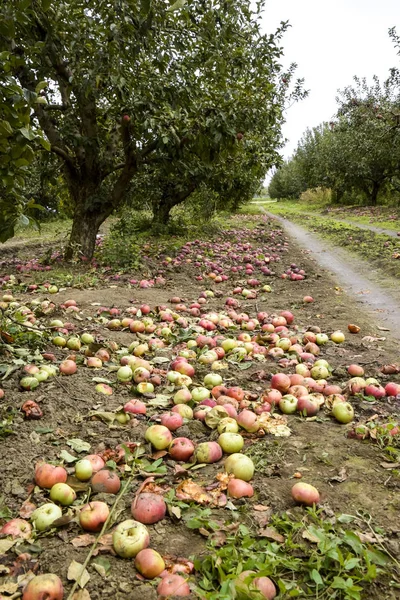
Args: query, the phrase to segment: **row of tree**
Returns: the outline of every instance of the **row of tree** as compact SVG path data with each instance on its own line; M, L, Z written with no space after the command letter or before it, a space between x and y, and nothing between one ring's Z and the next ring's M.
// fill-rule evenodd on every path
M178 0L172 5L166 0L98 0L91 4L84 0L3 0L0 10L0 207L0 241L13 235L16 223L26 221L27 207L37 210L41 199L47 198L44 206L56 209L60 195L72 211L73 223L65 258L70 258L78 251L90 258L93 254L97 230L107 217L126 203L135 206L151 205L155 223L166 223L173 206L183 202L197 190L206 187L218 195L220 204L228 207L250 198L261 184L267 171L280 160L278 152L282 144L281 131L286 101L304 97L301 80L294 81L295 64L285 72L279 62L282 55L281 39L288 25L284 22L273 35L262 33L260 22L264 1L254 3L247 0Z
M274 173L269 186L269 195L274 198L298 198L305 189L322 187L331 189L333 201L363 201L374 206L380 199L389 195L400 198L400 70L393 67L388 78L381 84L375 76L372 85L368 85L365 79L354 78L354 84L341 91L337 99L338 109L334 119L312 129L308 129L299 143L294 155ZM396 46L400 49L400 41L395 31L391 29L390 34Z

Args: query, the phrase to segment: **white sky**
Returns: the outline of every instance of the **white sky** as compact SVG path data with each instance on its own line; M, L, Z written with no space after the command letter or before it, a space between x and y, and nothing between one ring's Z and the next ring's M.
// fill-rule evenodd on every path
M289 141L283 151L285 158L291 155L305 130L331 118L336 111L335 97L337 90L351 84L353 76L366 77L370 81L375 73L381 80L386 78L391 67L400 66L400 59L387 33L389 28L395 26L400 35L400 0L336 0L332 2L321 0L267 0L263 23L266 31L273 32L281 21L289 21L292 26L283 38L284 56L282 63L286 66L293 62L298 63L297 76L305 78L305 87L310 90L309 97L291 108L287 113L287 121L282 132Z

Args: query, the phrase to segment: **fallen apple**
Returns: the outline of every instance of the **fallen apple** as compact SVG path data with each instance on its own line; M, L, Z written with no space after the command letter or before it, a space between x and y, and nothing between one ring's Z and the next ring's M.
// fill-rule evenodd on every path
M23 591L22 600L62 600L64 596L64 589L60 578L54 574L43 574L34 576L28 583Z
M150 537L146 526L132 519L128 519L118 524L113 533L112 539L115 552L122 558L134 558L138 553L149 545Z
M252 459L243 454L239 453L234 453L227 458L225 462L225 471L229 474L233 474L235 478L240 479L247 482L251 480L254 474L254 464Z

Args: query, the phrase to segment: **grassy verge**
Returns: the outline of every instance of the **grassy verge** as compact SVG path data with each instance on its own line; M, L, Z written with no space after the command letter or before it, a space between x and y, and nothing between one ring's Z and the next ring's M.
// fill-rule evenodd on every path
M299 201L281 201L268 206L269 212L289 217L293 216L314 215L323 217L327 220L338 221L349 221L355 224L366 225L370 225L381 228L396 231L400 231L400 212L397 208L380 206L378 207L365 207L353 206L347 207L343 206L339 207L330 206L322 203L306 203Z
M313 213L305 213L303 204L295 202L281 202L268 206L268 212L282 216L298 223L338 246L343 247L360 256L370 264L379 269L386 274L395 277L400 277L400 239L387 235L359 228L356 224L345 223L322 215L317 212ZM243 214L255 214L256 204L243 208Z

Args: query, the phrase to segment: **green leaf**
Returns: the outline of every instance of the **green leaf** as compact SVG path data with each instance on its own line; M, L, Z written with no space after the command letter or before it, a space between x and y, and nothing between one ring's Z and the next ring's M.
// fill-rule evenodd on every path
M61 459L67 463L72 463L78 461L79 459L70 454L67 450L62 450L59 455Z
M67 445L68 445L75 451L79 453L86 452L90 450L91 446L89 443L82 440L78 438L74 438L66 441Z
M310 576L317 586L321 586L323 585L323 581L319 573L316 569L313 569L310 574Z
M347 531L344 536L344 542L353 549L353 550L357 555L361 555L363 552L364 548L359 537L353 532L351 531Z
M42 81L38 83L35 88L35 92L38 94L41 90L45 89L48 85L49 84L45 81ZM44 1L46 0L42 0L42 4ZM49 3L50 5L50 0Z
M51 149L51 143L45 138L41 136L39 138L39 142L45 150L50 151Z
M9 122L5 120L1 120L0 123L0 135L10 136L13 134L13 130Z
M344 565L345 570L352 570L352 569L360 564L360 559L355 557L345 560L343 567Z
M23 127L19 129L20 133L27 139L30 141L31 141L36 137L34 132L30 129L26 127Z
M184 7L187 3L187 0L176 0L176 2L171 6L167 9L167 12L172 12Z

